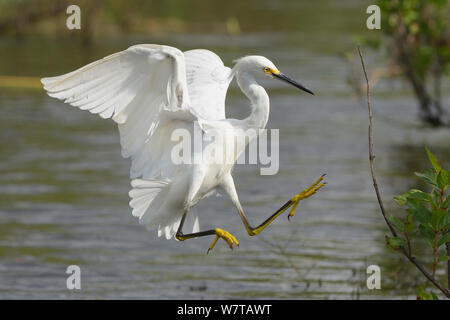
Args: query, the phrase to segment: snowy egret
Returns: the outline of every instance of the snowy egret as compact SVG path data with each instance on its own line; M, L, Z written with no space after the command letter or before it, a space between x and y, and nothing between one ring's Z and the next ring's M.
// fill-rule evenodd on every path
M269 98L263 87L258 84L257 79L269 77L281 80L311 94L310 90L280 72L272 62L261 56L246 56L236 61L233 69L227 68L216 54L207 50L199 49L182 52L175 48L162 45L142 44L132 46L125 50L108 56L64 75L41 79L42 83L49 96L62 100L71 105L106 118L112 118L118 125L123 158L131 158L130 176L132 188L130 192L132 213L149 229L157 229L158 236L165 234L167 239L174 237L180 241L210 235L216 236L208 250L212 250L219 238L223 238L231 248L239 244L235 237L228 232L218 228L199 232L198 216L187 212L197 202L221 189L229 195L238 212L249 235L257 235L284 211L291 207L288 218L292 217L299 201L311 196L325 184L322 176L308 188L294 196L266 220L255 228L251 226L239 201L231 172L236 159L245 149L248 142L238 147L232 155L232 164L190 163L175 164L171 159L171 150L174 144L170 137L173 130L182 128L191 132L196 124L204 131L214 131L221 135L231 132L237 135L247 129L264 129L269 118ZM225 97L229 85L234 76L240 88L251 102L251 114L243 120L225 118ZM183 227L191 233L183 233ZM232 138L224 135L224 140Z

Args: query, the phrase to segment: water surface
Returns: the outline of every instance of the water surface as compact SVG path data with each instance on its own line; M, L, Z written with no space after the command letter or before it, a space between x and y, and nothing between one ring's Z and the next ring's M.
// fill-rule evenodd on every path
M74 45L37 39L24 40L2 39L0 57L12 62L1 66L1 74L44 76L64 73L93 60L140 42L166 43L184 49L203 47L216 51L228 65L239 56L256 53L270 57L281 70L302 81L317 94L313 97L274 81L264 82L271 99L271 113L268 127L280 129L280 172L274 176L259 176L259 166L237 166L234 175L241 202L251 222L255 224L263 220L294 194L308 186L322 174L327 173L328 185L313 197L301 203L291 223L283 215L256 238L248 236L230 200L226 197L210 197L194 208L199 213L201 228L220 227L233 233L240 242L240 248L230 251L224 242L219 242L211 255L204 254L213 238L203 238L181 242L160 239L140 226L128 207L129 161L121 158L118 132L114 124L45 96L44 91L0 90L0 298L53 299L70 298L93 299L123 298L170 299L252 298L303 299L414 298L416 285L423 282L417 271L383 246L387 230L379 213L370 178L367 150L367 109L353 94L347 82L347 66L342 54L346 48L351 48L352 39L342 30L335 30L334 37L324 40L307 34L267 32L235 36L195 34L160 38L130 37L98 42L89 50ZM428 168L423 146L427 143L445 164L450 155L449 144L450 132L445 129L434 130L422 127L416 117L416 102L399 81L384 81L377 85L374 99L375 117L376 165L379 183L388 209L397 212L392 200L393 196L419 184L412 172ZM227 98L227 116L241 118L248 114L248 102L233 82ZM80 265L82 272L82 290L74 293L66 289L66 267L72 264ZM382 290L371 291L366 288L366 266L378 264L382 270ZM368 64L380 62L380 57L368 54Z

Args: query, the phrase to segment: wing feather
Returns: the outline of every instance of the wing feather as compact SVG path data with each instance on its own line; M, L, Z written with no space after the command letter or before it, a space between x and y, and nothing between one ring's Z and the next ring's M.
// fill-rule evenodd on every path
M60 76L44 78L41 81L49 96L59 99L75 107L98 115L103 118L112 118L118 125L123 156L131 159L130 176L133 180L130 195L134 215L140 218L140 222L150 227L156 227L159 235L165 233L167 238L173 236L180 222L181 217L177 199L165 199L172 183L177 186L176 178L185 176L188 164L175 165L171 159L171 151L176 142L170 140L173 130L183 128L193 133L194 121L203 119L216 120L225 118L225 95L231 79L231 70L225 66L218 56L207 50L193 50L183 53L177 49L167 46L143 44L134 46L91 63L77 70ZM188 216L187 227L191 227L194 232L198 231L198 219L194 216Z
M142 177L148 178L162 171L162 167L171 164L161 164L159 160L170 154L170 136L158 132L163 111L181 111L189 114L189 97L186 81L184 55L178 49L166 46L145 44L133 46L124 51L112 54L72 72L60 76L45 78L41 80L49 96L59 99L75 107L97 114L103 118L111 118L118 124L122 149L122 156L132 158L130 174L132 178ZM168 174L173 173L173 168L164 171ZM196 118L192 114L188 120L192 121Z
M225 119L225 100L228 87L232 79L231 69L225 66L219 56L209 50L201 49L197 49L184 52L186 63L186 79L192 107L201 118L209 120L214 120Z

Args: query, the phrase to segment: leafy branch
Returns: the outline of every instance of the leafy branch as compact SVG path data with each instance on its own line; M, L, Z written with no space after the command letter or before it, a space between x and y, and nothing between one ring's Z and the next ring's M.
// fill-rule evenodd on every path
M381 197L374 170L373 131L373 118L370 86L362 53L358 45L358 50L366 82L369 123L368 133L369 147L369 158L371 174L374 188L382 215L393 236L386 236L387 246L400 251L416 268L448 298L450 298L450 290L442 285L435 277L438 262L447 261L447 272L448 284L450 289L450 261L448 256L450 252L450 214L449 210L450 204L450 196L446 196L446 192L450 187L450 176L449 171L443 169L434 155L427 149L427 153L433 168L423 173L416 173L416 175L432 187L432 191L428 193L415 189L410 190L406 193L395 198L397 204L408 207L406 211L406 218L402 220L386 213ZM417 233L432 248L433 256L433 262L431 274L412 254L411 240ZM420 287L418 297L423 299L438 298L433 294L427 294ZM447 249L447 255L438 258L438 249L445 244ZM399 236L398 230L404 236Z
M450 2L446 0L378 0L377 3L380 7L382 12L382 31L390 39L389 54L403 71L404 76L411 86L419 103L422 119L433 126L448 125L447 113L442 98L442 79L448 73L450 64L450 51L449 47L450 41L448 30L448 14L450 7Z

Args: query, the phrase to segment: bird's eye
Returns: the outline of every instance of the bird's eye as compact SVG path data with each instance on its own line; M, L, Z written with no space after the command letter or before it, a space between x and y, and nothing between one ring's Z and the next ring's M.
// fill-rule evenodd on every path
M271 73L271 69L268 67L264 67L263 69L265 73L270 74Z

